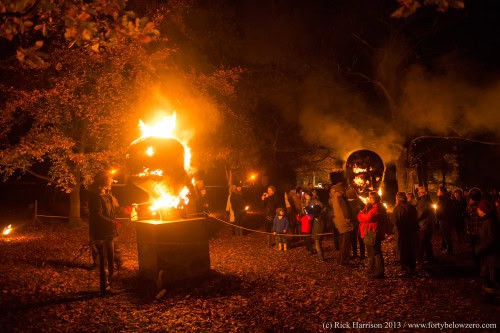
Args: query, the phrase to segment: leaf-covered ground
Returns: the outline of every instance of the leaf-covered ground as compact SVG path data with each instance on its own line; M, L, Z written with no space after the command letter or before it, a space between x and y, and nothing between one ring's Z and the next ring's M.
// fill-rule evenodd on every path
M119 238L126 266L117 273L117 282L122 290L120 294L98 297L98 271L89 269L90 257L84 246L88 231L87 227L69 228L58 222L47 222L35 229L28 225L7 237L0 237L0 326L2 331L54 331L87 332L106 331L235 332L312 332L331 331L323 323L347 322L352 326L352 322L395 325L413 323L443 322L468 323L499 323L499 306L484 303L480 291L480 282L471 266L470 256L464 248L461 255L450 257L439 256L439 263L421 277L413 279L399 278L399 269L392 254L393 240L386 240L383 247L386 264L386 280L370 280L366 277L364 263L359 261L351 267L337 266L338 252L334 251L332 239L325 239L326 261L320 261L316 256L308 254L300 243L285 253L267 247L265 236L253 232L241 237L232 237L229 227L213 221L210 251L212 271L207 277L183 287L170 288L162 298L156 300L154 292L140 284L137 278L138 267L135 231L133 223L124 223ZM256 215L250 217L249 226L259 226ZM397 331L416 331L407 327Z

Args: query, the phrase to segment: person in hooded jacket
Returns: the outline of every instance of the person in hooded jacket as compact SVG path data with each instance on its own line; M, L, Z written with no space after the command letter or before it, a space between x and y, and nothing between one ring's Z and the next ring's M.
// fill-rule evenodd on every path
M278 251L284 250L282 251L287 251L287 243L286 234L289 229L289 223L287 217L284 215L286 214L285 209L281 208L276 208L276 215L274 219L273 224L272 233L276 236L278 245Z
M384 278L384 262L382 252L381 243L385 235L382 230L381 226L384 224L388 217L385 209L381 202L381 196L375 191L369 193L368 202L363 210L358 214L358 218L360 225L360 230L361 236L364 240L367 251L369 263L369 277L374 278ZM366 235L368 232L375 233L375 237L373 245L367 242Z

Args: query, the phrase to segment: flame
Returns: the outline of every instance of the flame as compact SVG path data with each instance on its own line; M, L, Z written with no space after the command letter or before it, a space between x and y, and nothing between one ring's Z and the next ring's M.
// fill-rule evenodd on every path
M149 146L146 151L146 153L148 156L152 156L154 155L154 151L152 146Z
M353 180L356 186L362 186L369 185L371 181L363 179L361 176L356 176Z
M250 207L248 205L247 207L246 205L245 210L248 211Z
M138 140L149 137L170 138L176 139L178 141L183 145L184 149L184 168L186 171L190 171L191 153L190 149L187 145L187 141L182 138L174 132L176 125L176 114L174 111L171 116L166 116L162 119L154 124L150 125L145 124L142 120L139 120L139 127L141 130L141 136ZM151 157L153 152L151 147L150 146L146 152ZM151 149L151 154L149 153L150 147Z
M437 209L437 204L433 204L434 211L435 210Z
M368 197L358 196L363 203L366 204L368 203L368 199L370 199Z
M158 199L153 200L152 204L150 207L150 211L156 211L162 208L177 208L181 205L187 205L189 201L188 195L190 190L185 186L177 196L176 196L162 189L158 189L160 195Z
M3 235L7 235L10 234L13 229L12 230L12 226L10 223L8 226L4 228L3 233Z
M369 170L365 168L361 168L356 165L354 165L353 168L353 172L357 174L359 173L363 173L368 171Z
M383 192L382 191L381 187L378 191L379 196L382 197Z

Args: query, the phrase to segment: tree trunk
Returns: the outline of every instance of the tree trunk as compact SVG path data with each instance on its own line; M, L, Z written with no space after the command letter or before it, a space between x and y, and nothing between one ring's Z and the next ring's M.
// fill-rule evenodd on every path
M73 227L76 227L81 225L80 204L80 183L78 182L73 188L70 194L70 200L69 221L69 225Z
M232 172L231 168L229 164L226 164L225 167L226 178L227 180L228 188L230 188L233 182L232 179Z

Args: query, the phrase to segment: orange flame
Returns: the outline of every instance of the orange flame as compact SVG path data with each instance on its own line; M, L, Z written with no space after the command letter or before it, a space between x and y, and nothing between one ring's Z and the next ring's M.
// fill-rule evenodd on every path
M139 120L139 127L141 130L141 136L138 140L149 137L170 138L176 139L178 141L183 145L184 149L184 168L186 171L190 171L191 153L190 149L187 145L187 140L185 140L180 136L175 134L176 122L176 114L174 111L171 116L166 116L159 121L151 125L147 125L141 120ZM154 150L150 146L146 152L150 156L154 155Z
M188 195L190 190L185 186L181 191L178 196L173 195L163 189L159 189L160 195L158 199L153 200L152 204L150 207L150 211L156 211L162 208L176 208L182 205L187 205L189 201Z
M10 234L13 229L12 228L11 224L8 225L8 226L3 229L3 235L7 235Z
M139 120L139 126L141 130L141 137L135 141L150 137L174 139L181 143L184 149L184 169L189 172L190 168L191 153L186 140L176 133L176 114L175 112L170 116L166 116L154 124L146 124L141 120ZM154 187L154 193L149 193L151 196L151 206L148 208L155 213L161 209L166 208L181 208L189 203L189 189L185 186L181 189L179 193L172 193L177 191L170 188L160 181ZM160 169L152 170L145 168L138 176L143 177L150 176L154 176L157 181L164 176L164 171ZM145 152L149 157L155 155L155 147L149 146Z

